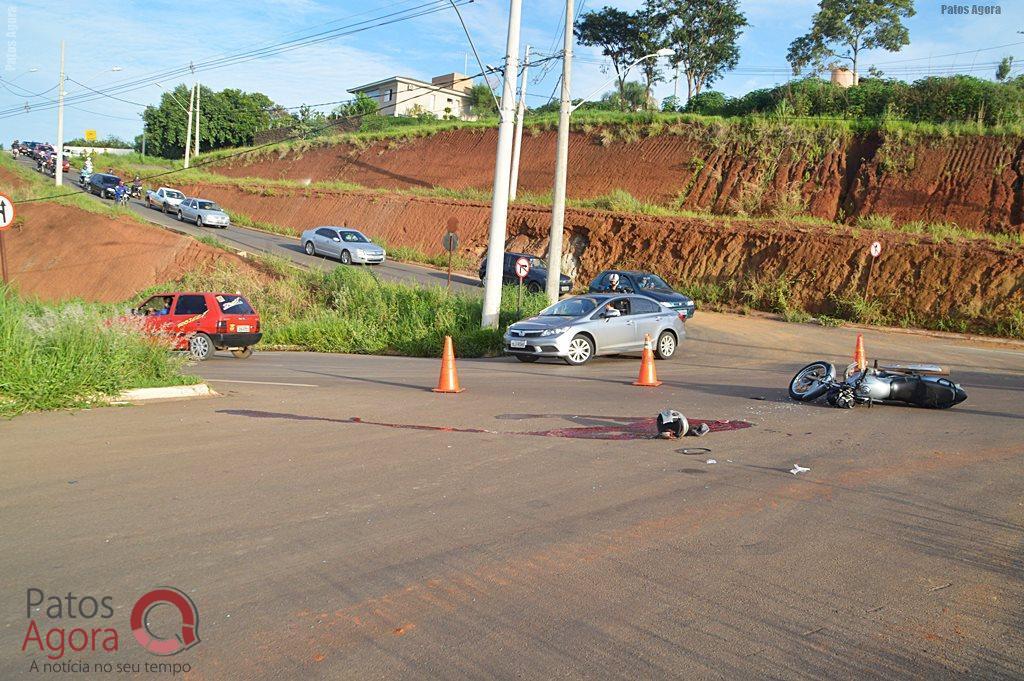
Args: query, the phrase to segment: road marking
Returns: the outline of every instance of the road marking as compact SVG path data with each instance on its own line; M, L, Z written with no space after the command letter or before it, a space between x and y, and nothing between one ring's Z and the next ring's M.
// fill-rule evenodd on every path
M319 387L318 385L312 384L277 382L262 381L240 380L234 380L213 378L209 378L210 381L221 382L247 384L271 385L301 387Z

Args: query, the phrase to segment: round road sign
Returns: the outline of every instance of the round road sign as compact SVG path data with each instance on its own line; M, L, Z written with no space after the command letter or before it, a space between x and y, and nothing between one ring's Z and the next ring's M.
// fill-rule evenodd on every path
M12 221L14 223L14 201L11 201L11 197L1 194L0 195L0 232L6 229L10 229Z
M880 254L882 250L882 244L878 241L876 241L871 244L870 248L870 252L871 256L877 258Z
M515 271L518 278L522 279L526 277L530 269L530 265L529 260L525 257L518 257L515 263Z
M452 231L447 231L442 238L442 245L444 249L449 252L452 252L458 248L459 242L458 235Z

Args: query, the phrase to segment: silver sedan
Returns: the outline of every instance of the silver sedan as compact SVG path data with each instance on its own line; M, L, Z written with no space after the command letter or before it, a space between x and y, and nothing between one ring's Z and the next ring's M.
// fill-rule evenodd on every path
M386 258L386 252L382 247L374 243L360 231L345 227L324 226L305 230L301 236L302 245L307 255L319 255L339 258L343 264L382 264Z
M215 202L199 198L190 198L183 199L177 208L177 216L180 221L194 222L197 227L209 226L213 227L226 228L230 225L230 217Z
M674 355L679 342L685 337L684 319L679 312L667 309L648 297L641 295L590 294L567 298L541 311L539 315L510 325L504 337L504 351L524 362L532 362L542 357L557 357L572 365L581 365L598 355L615 354L641 351L648 335L654 343L654 354L660 359L668 359Z

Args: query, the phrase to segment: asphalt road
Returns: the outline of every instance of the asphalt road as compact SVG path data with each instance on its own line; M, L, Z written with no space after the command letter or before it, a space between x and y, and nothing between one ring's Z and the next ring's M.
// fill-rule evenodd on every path
M865 331L868 359L947 362L971 397L949 412L882 406L847 411L789 402L784 389L796 369L817 358L848 362L856 332L706 313L694 320L675 360L658 363L660 389L635 388L636 358L600 358L582 369L544 362L527 366L508 359L458 361L462 395L436 395L437 360L264 352L242 362L222 353L197 368L222 395L218 398L69 413L31 414L0 424L0 678L20 678L41 654L23 651L26 588L111 596L123 644L119 652L69 655L87 661L189 663L188 679L523 678L1021 679L1024 675L1024 498L1021 494L1024 356L1019 348ZM198 607L200 644L171 658L155 658L140 650L128 631L128 612L138 595L157 585L176 586ZM613 428L670 406L693 418L744 420L753 426L682 441L581 439L587 428ZM169 636L176 619L154 610L156 634ZM811 470L796 477L788 472L796 462Z
M233 225L224 229L200 228L193 224L180 222L176 218L147 207L144 201L131 200L129 204L131 209L149 222L194 236L207 235L218 239L234 248L253 253L265 253L281 257L303 267L326 270L345 266L335 260L317 256L312 257L305 254L298 239L245 228ZM371 267L372 271L384 280L432 286L446 286L448 273L417 265L389 261L384 264ZM478 279L459 274L453 274L452 287L459 291L482 295L482 289ZM64 186L79 190L77 170L64 176ZM34 163L21 158L22 163L34 168ZM372 237L373 233L372 226L367 226L366 231ZM95 200L109 202L94 196Z

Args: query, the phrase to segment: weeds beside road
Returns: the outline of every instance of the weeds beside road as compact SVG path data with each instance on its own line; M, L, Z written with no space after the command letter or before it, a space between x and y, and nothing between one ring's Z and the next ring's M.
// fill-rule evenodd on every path
M352 268L335 268L329 272L301 270L277 258L260 256L253 260L268 273L263 276L244 272L232 265L222 265L211 271L187 275L182 285L193 290L242 290L260 313L264 345L325 352L364 354L386 354L427 357L439 356L444 336L452 335L458 356L466 357L494 356L501 353L503 328L520 318L516 316L516 291L511 287L503 293L500 330L480 329L482 301L481 297L449 292L439 287L425 287L380 281L371 271ZM547 305L545 296L526 293L524 297L522 315L533 315Z
M127 322L108 322L116 313L114 307L77 302L53 305L30 302L20 298L10 288L0 285L0 416L9 417L31 410L48 410L89 406L126 389L198 383L200 379L180 373L185 357L169 352L169 345L144 335L139 325Z

